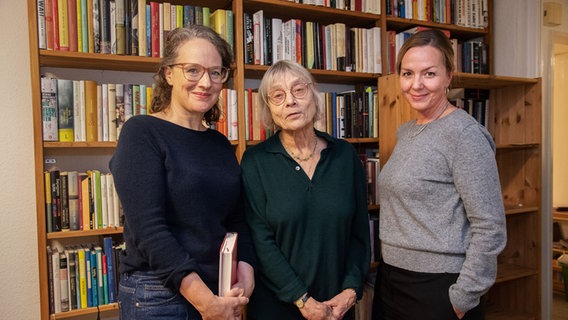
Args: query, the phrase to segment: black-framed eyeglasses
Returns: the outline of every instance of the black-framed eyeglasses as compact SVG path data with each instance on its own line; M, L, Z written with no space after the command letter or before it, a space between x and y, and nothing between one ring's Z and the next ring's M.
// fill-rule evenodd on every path
M311 83L297 83L292 86L289 90L277 89L272 91L268 94L268 98L269 102L277 106L283 104L286 99L287 93L288 91L295 98L300 99L305 97L308 92L308 88Z
M211 81L215 83L223 83L229 78L230 69L222 66L207 68L199 64L193 63L178 63L169 65L171 67L180 67L182 70L185 78L189 81L195 82L200 80L203 76L206 70L208 74Z

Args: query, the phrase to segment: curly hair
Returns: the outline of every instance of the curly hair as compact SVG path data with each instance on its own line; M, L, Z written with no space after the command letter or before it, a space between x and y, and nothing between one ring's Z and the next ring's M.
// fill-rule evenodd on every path
M160 63L159 68L154 77L154 86L151 107L151 112L160 112L170 107L172 87L167 81L165 77L165 73L166 69L176 62L179 52L179 48L188 41L195 39L203 39L208 41L216 48L222 59L222 66L230 69L233 58L231 47L218 33L208 27L200 25L193 25L183 28L177 28L169 32L164 47L164 53ZM219 105L217 104L204 114L204 121L209 125L214 122L218 121L221 113Z

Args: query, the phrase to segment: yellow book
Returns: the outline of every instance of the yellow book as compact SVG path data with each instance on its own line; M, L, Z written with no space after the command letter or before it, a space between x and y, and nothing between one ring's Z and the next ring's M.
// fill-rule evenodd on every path
M152 113L151 112L151 108L153 93L153 89L151 86L147 86L146 89L146 101L145 112L148 114Z
M183 26L183 5L177 5L176 8L176 28L182 28Z
M94 142L98 141L98 111L97 82L90 80L85 80L85 108L84 112L85 116L86 134L86 142Z
M79 248L77 249L79 268L79 275L77 275L79 278L79 283L80 301L78 301L78 307L82 309L88 307L87 296L87 280L85 253L83 248Z
M147 54L146 28L146 0L132 0L134 1L138 1L138 56L146 56Z
M91 204L90 197L90 176L86 173L79 173L80 178L81 190L80 199L81 197L81 203L79 204L81 207L81 230L91 230L91 218L90 207L91 209L90 202Z
M58 0L58 17L59 33L60 51L69 51L69 34L68 13L67 0Z
M226 10L222 9L216 9L210 16L210 27L218 33L223 39L227 40L227 30L226 25L227 21L226 19L227 17Z
M46 226L47 232L52 232L52 206L51 185L51 175L49 171L45 171L44 174L44 178L45 200L45 204L46 222Z
M82 4L81 0L76 0L76 13L75 13L77 17L77 46L78 52L83 52L83 41L82 36L83 32L82 31L83 25L81 9Z
M88 52L90 53L94 53L95 51L94 36L94 26L93 5L93 1L98 1L96 0L87 0L87 21L86 26L87 24L88 44ZM85 23L84 20L83 23Z

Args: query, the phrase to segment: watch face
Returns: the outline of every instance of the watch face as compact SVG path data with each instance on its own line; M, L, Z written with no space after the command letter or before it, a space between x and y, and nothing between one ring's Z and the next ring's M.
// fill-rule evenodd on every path
M298 299L295 303L298 308L303 308L304 306L304 301L302 299Z

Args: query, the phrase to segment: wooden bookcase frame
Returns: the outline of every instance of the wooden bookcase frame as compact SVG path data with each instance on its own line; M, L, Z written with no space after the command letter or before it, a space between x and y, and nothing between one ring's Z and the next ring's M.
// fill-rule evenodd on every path
M501 256L497 284L489 293L490 319L540 319L540 234L541 216L540 197L541 140L540 136L541 80L492 76L493 66L490 62L490 75L456 74L453 87L482 88L491 90L492 121L490 131L494 133L498 147L498 163L502 174L503 192L507 210L509 244ZM77 318L98 312L97 308L83 309L49 315L49 302L46 245L53 240L69 240L120 234L122 229L82 231L46 234L45 203L43 173L45 156L54 153L72 154L79 152L95 157L112 152L116 142L72 143L42 142L42 126L40 84L41 71L43 67L81 69L110 70L125 72L154 72L159 59L146 57L39 50L38 43L36 0L27 0L33 116L37 207L38 261L41 319ZM244 63L243 13L264 10L265 16L301 19L323 23L345 22L348 27L381 27L383 71L386 67L386 30L401 31L418 25L449 30L453 36L463 40L481 37L490 45L489 62L492 58L493 33L492 29L493 11L489 9L489 25L485 30L386 16L386 0L381 0L381 15L300 4L283 0L197 0L193 1L171 0L171 4L190 4L210 7L212 13L216 8L231 9L234 15L235 61L232 85L237 91L239 124L246 118L243 106L245 79L260 79L269 66L249 65ZM398 95L396 75L391 75L319 70L310 70L318 82L346 84L357 86L377 86L379 90L379 138L348 139L357 146L380 146L381 163L385 163L394 145L396 128L404 121L412 118L411 110ZM248 146L258 142L245 140L245 125L239 125L238 139L231 142L239 159ZM100 306L100 312L116 315L118 304ZM489 8L493 8L493 0L488 0Z

